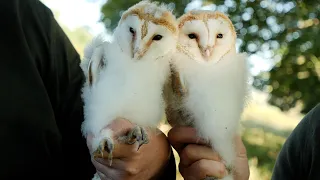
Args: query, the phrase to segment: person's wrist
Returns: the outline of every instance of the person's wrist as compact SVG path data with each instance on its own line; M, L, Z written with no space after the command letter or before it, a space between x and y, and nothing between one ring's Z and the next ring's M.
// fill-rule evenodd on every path
M164 175L168 173L168 169L170 172L172 168L173 167L175 171L175 163L174 158L170 144L165 134L159 130L157 131L160 131L155 133L155 134L150 140L151 143L149 148L151 149L150 152L146 152L151 154L153 158L150 159L150 163L146 171L148 171L149 176L148 178L144 177L145 178L149 180L152 180L163 179ZM172 166L172 160L173 158L174 166L173 166Z
M159 172L153 177L149 180L164 180L162 179L171 180L176 180L176 166L175 157L171 147L170 148L170 152L168 160L164 167L162 168L160 172Z

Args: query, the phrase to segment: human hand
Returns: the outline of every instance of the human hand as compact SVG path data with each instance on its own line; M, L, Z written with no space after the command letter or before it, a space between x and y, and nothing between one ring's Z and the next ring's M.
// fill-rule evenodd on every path
M114 146L112 164L110 167L110 162L107 157L101 158L92 158L92 162L96 169L98 174L102 180L106 179L139 180L150 179L154 177L160 173L169 160L171 149L166 137L160 130L147 131L149 139L149 143L141 146L138 151L138 143L131 145L118 142L117 138L125 134L135 126L127 120L120 119L114 121L109 127L114 133L114 139L113 137L115 148ZM93 136L89 135L87 138L87 144L90 151L92 153L91 146ZM106 151L104 154L108 154Z
M168 134L168 138L170 143L175 149L178 153L180 157L180 161L179 168L181 174L185 180L198 180L206 178L208 176L222 178L226 175L227 171L218 153L216 152L206 145L206 142L198 137L195 129L190 127L175 126L171 129ZM236 150L236 154L234 178L236 180L248 180L250 174L247 156L246 153L246 149L242 141L240 136L236 136L235 139Z

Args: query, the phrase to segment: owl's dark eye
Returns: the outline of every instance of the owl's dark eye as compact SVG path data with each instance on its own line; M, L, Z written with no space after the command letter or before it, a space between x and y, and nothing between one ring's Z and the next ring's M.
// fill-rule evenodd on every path
M218 33L217 38L223 38L223 34L219 34Z
M162 39L162 36L160 35L155 35L153 38L153 40L158 41Z
M129 30L133 35L135 33L132 27L130 27Z
M196 39L198 37L193 33L189 34L188 33L188 37L191 39Z

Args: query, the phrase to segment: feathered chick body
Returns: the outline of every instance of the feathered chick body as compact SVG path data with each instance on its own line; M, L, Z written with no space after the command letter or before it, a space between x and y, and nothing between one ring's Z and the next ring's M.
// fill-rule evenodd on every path
M238 126L248 93L248 68L246 58L246 54L237 54L235 50L235 43L236 35L231 22L224 14L218 12L202 11L192 11L179 18L179 24L180 32L178 44L178 51L173 59L172 66L172 74L170 80L165 89L167 105L166 113L168 121L172 125L186 125L193 126L198 130L199 136L207 140L211 145L221 156L229 169L234 165L235 156L234 137L238 130ZM232 174L223 179L233 179Z
M164 5L160 5L146 1L142 1L125 11L117 27L114 32L111 43L104 41L100 38L95 38L92 43L88 45L84 59L81 66L85 73L87 79L83 89L85 120L82 125L82 130L84 137L91 133L94 135L92 149L97 150L101 153L105 150L112 155L113 141L113 132L109 129L104 129L114 120L118 118L126 119L137 125L139 131L144 132L132 132L145 136L144 128L150 127L153 128L157 127L162 118L165 106L162 95L163 91L163 86L169 74L169 66L172 54L174 52L178 34L175 19L170 10ZM134 134L136 135L129 138L138 138L133 143L139 141L138 134ZM125 136L121 138L130 144L129 140Z

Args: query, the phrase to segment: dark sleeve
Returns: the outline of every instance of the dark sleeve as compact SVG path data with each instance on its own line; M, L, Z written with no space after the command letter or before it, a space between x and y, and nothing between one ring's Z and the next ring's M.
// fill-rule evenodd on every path
M54 18L51 12L45 8L42 4L39 4L40 8L48 11L48 19L44 19L44 21L50 22L48 32L51 62L48 64L47 69L49 71L46 82L47 90L51 97L55 113L57 124L62 135L62 143L64 159L64 163L66 174L70 173L74 174L76 172L70 172L70 167L76 169L82 179L87 179L83 177L92 177L95 171L91 162L89 152L86 144L86 140L81 133L81 124L84 120L83 109L83 103L81 97L82 87L84 79L84 75L79 65L80 63L80 59L79 55L63 31Z
M28 33L27 39L31 44L35 39L39 39L33 51L41 51L42 57L35 59L44 85L48 94L54 114L57 125L61 135L62 145L63 164L60 165L64 167L65 174L70 174L70 167L77 169L77 173L71 173L80 176L80 179L90 179L95 172L90 159L90 155L87 147L85 138L81 135L81 124L84 120L83 111L83 103L81 97L81 90L84 78L83 73L79 65L80 61L79 55L64 32L55 19L52 12L43 4L37 0L20 0L21 5L25 3L28 8L25 8L24 13L30 11L34 13L35 21L28 21L23 27Z
M79 66L80 59L78 54L56 21L51 11L38 0L2 0L0 4L0 14L2 18L0 32L1 37L0 50L1 54L0 79L2 85L0 89L1 108L0 115L0 139L5 148L0 148L1 165L0 179L17 179L12 177L23 176L23 178L38 177L42 174L59 179L64 176L71 176L75 179L91 179L95 171L90 160L90 156L85 140L81 134L81 124L83 120L83 104L81 98L81 89L84 76Z
M319 128L320 122L320 105L318 105L310 111L301 121L292 132L284 144L279 154L274 167L273 171L272 180L290 180L313 179L320 179L319 173L320 174L319 170L320 166L319 162L320 160L319 152L320 134Z

